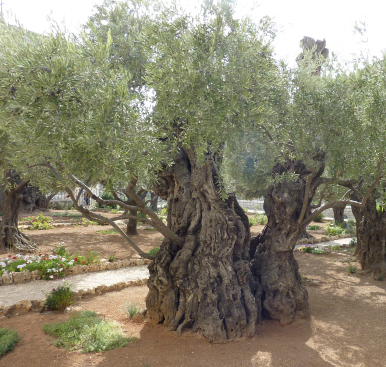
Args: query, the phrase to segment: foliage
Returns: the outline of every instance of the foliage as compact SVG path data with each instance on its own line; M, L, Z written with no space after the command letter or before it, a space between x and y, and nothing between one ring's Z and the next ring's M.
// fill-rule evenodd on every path
M64 310L68 307L74 303L74 297L73 293L71 289L71 285L65 283L63 286L59 286L58 288L54 288L49 294L46 299L45 304L45 308L51 310Z
M50 229L54 228L54 226L50 224L50 218L46 216L45 217L42 213L38 213L40 214L36 216L31 220L32 225L30 229L33 230L41 230Z
M112 228L112 229L105 230L101 230L97 231L97 233L106 234L117 234L118 232L117 230Z
M50 216L53 217L65 217L78 218L82 218L82 214L77 213L73 213L65 211L67 212L63 213L50 213Z
M13 349L15 345L19 340L17 332L11 329L5 328L0 328L0 358L4 355L13 350Z
M167 206L164 207L160 210L160 214L163 215L167 215Z
M47 280L65 276L65 268L69 268L78 265L88 265L90 260L93 261L98 261L95 256L89 256L73 255L68 253L63 245L59 243L59 246L51 250L51 254L47 253L46 254L40 253L36 256L16 254L10 254L3 258L0 258L0 277L3 273L20 272L27 270L31 271L38 270L43 279L47 279Z
M300 250L307 253L311 253L314 248L312 245L307 244L307 245L301 247Z
M257 224L263 225L268 223L268 219L267 215L260 213L256 213L254 216L254 218Z
M135 339L125 336L118 324L110 322L91 311L82 311L78 314L73 316L67 321L54 324L44 324L43 331L58 338L53 344L59 347L63 347L69 350L78 350L83 353L104 351L122 347L126 345L130 341Z
M352 238L349 243L350 244L348 245L353 247L357 245L357 238Z
M357 267L353 265L349 264L348 268L347 269L348 273L355 274L357 270Z
M158 247L154 247L156 248L153 248L147 253L154 256L156 256L160 250L160 248Z
M325 214L323 213L321 213L317 215L313 220L315 222L321 223L324 222Z
M321 227L317 225L312 225L307 228L309 230L317 230L321 229Z
M339 245L334 245L330 247L331 251L337 251L341 250L341 246Z
M108 262L113 262L115 258L115 255L114 254L110 254L108 257Z
M328 224L326 228L326 230L325 234L329 236L334 236L338 235L345 234L345 229L344 229L337 225L334 225Z
M126 304L124 310L130 318L141 311L141 308L140 308L133 304L129 303L130 304Z
M323 249L315 248L310 252L313 254L324 254L324 250Z
M90 249L89 249L86 256L86 260L87 264L98 263L100 263L99 254L99 252L97 251L93 251Z
M115 199L112 193L107 191L104 191L101 196L102 199L105 200L115 200ZM117 205L115 204L107 204L109 205L97 203L97 207L101 208L105 208L116 209L117 207Z
M83 226L94 225L99 225L101 224L94 221L90 220L89 220L85 218L82 218L82 224Z
M348 218L347 224L353 226L353 228L356 224L355 219L350 218L349 220Z

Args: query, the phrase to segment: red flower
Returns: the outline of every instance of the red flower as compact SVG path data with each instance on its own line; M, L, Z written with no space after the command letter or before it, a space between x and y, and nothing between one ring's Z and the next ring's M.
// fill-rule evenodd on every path
M43 260L47 260L44 256L43 259Z
M53 255L56 255L58 253L54 252Z
M12 255L8 255L8 257L12 257Z
M84 261L80 262L83 264L86 262Z
M48 252L47 254L46 252L45 256L49 256Z
M53 288L52 291L55 291L55 288Z
M78 261L78 258L74 258L74 261Z
M17 257L13 257L13 259L17 259Z
M40 256L42 256L41 252L39 255Z
M59 264L59 267L62 267L62 264Z

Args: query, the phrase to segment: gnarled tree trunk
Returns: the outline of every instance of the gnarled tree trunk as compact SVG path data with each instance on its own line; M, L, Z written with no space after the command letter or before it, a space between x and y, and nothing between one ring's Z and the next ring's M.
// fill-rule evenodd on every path
M304 232L307 224L300 225L298 221L303 207L303 201L307 200L306 217L311 213L310 207L312 199L319 184L319 178L323 172L323 168L319 171L317 176L313 178L307 198L305 198L306 186L306 178L310 173L301 162L288 162L288 167L277 166L275 170L295 172L300 175L296 181L289 181L274 184L269 187L265 196L264 205L265 212L268 217L268 223L262 235L252 240L251 249L256 249L253 255L252 271L257 282L261 283L263 291L263 315L278 320L284 324L291 323L296 317L307 318L309 314L308 295L306 289L302 286L301 277L298 271L298 265L293 253L296 243Z
M149 267L150 277L148 283L149 291L146 302L150 319L158 323L163 323L171 329L180 332L187 327L202 333L208 341L219 342L236 339L245 335L250 336L255 333L255 327L261 317L261 287L252 277L249 266L249 252L250 236L248 218L233 196L224 203L218 196L215 178L214 161L210 160L199 166L193 151L184 148L176 159L173 167L161 176L161 184L155 192L168 201L168 226L184 241L182 247L165 239L155 260Z
M363 214L362 220L357 225L357 231L358 241L355 254L356 254L363 270L374 273L374 275L381 275L386 276L386 211L377 211L375 198L371 196L368 200L362 212Z
M30 238L19 230L18 225L19 210L22 199L22 192L26 183L22 183L14 187L5 189L3 195L4 196L2 208L3 215L0 224L0 246L9 249L13 249L19 251L33 252L38 248L30 239Z
M343 205L339 206L333 207L334 219L335 224L343 228L345 228L347 225L345 221L344 220L344 212L346 205Z

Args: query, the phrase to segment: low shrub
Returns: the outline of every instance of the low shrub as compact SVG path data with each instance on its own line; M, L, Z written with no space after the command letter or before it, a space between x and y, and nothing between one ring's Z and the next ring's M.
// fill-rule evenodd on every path
M315 222L319 222L320 223L324 222L325 214L323 213L318 214L316 217L315 217L313 221Z
M263 225L268 223L268 217L263 213L256 213L254 217L256 223L260 224L258 225Z
M339 245L335 245L330 247L331 251L337 251L341 250L341 246Z
M40 230L51 229L55 227L51 224L50 223L50 219L52 219L48 217L43 215L42 213L38 213L40 214L36 216L31 219L31 222L32 224L30 229L33 230Z
M350 264L347 269L348 273L355 274L357 269L357 267Z
M357 238L352 238L349 243L349 246L353 247L357 245Z
M122 347L126 345L129 341L133 341L136 339L125 336L119 324L111 322L98 316L95 312L89 311L83 311L78 314L74 315L67 321L54 324L44 324L43 331L59 339L52 344L59 347L63 347L69 350L78 350L83 353L104 351Z
M350 225L355 226L356 224L356 223L355 219L351 219L353 218L349 219L348 218L347 224Z
M116 234L119 232L115 229L111 228L112 229L105 230L101 230L97 231L97 233L106 234Z
M154 256L156 256L160 250L160 247L156 247L154 248L153 248L147 253Z
M321 229L321 227L317 225L312 225L308 227L308 230L317 230Z
M314 254L324 254L324 250L323 249L315 248L316 249L312 249L311 253Z
M110 254L108 257L108 262L113 262L115 258L115 255L114 254Z
M15 345L19 340L17 332L11 329L5 328L0 328L0 357L1 357L11 351L12 351Z
M74 303L74 296L70 285L66 283L66 284L57 288L52 290L48 295L45 302L45 308L51 310L65 310L66 308Z
M346 233L344 229L339 226L335 225L329 225L331 224L327 225L325 234L329 236L334 236L344 234Z
M133 304L126 304L124 307L124 311L130 318L141 311L141 308L140 308Z
M300 249L304 252L309 253L311 253L314 248L312 245L308 244L304 246L303 245Z

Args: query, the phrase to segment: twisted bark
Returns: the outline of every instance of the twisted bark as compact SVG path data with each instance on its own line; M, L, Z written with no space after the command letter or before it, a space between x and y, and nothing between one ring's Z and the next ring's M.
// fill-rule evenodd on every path
M184 240L181 246L167 239L163 241L160 251L155 260L149 267L150 277L148 283L149 291L146 302L150 319L180 333L187 327L203 334L208 341L219 342L236 339L240 337L254 335L256 324L261 320L261 287L252 277L249 267L249 250L250 236L248 219L234 197L230 196L227 202L222 202L217 193L218 188L215 178L215 161L207 160L202 166L198 163L194 152L188 149L183 149L175 160L174 166L161 174L160 185L156 190L157 194L168 201L168 227Z

